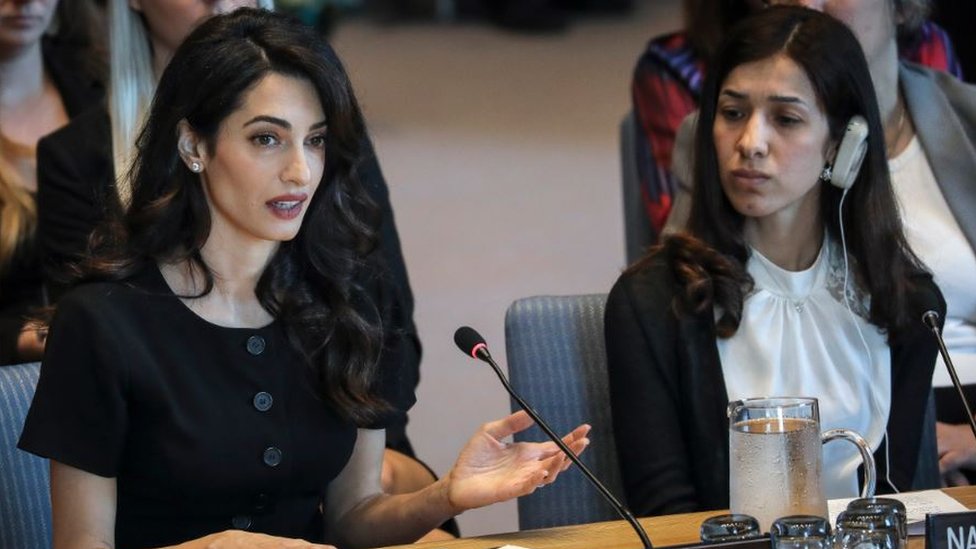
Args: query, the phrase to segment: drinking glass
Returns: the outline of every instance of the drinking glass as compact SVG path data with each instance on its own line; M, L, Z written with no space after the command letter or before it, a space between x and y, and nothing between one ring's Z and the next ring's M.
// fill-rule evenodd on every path
M898 549L900 543L898 522L896 517L889 512L864 509L855 509L842 512L838 517L835 532L835 549Z
M812 515L794 515L776 519L770 529L770 533L773 549L830 549L832 545L830 524L826 518Z
M702 542L721 542L753 539L762 537L758 522L754 517L742 514L726 514L710 517L704 520L700 527L700 537Z
M895 517L898 529L900 548L903 549L907 548L908 540L908 530L907 511L905 505L900 501L892 498L876 497L854 499L849 503L847 509L850 510L857 510L861 509L891 514Z

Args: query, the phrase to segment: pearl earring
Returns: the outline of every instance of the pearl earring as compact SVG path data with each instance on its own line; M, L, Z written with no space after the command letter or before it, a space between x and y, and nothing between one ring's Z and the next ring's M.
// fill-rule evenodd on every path
M195 161L193 162L192 162L190 166L190 170L195 173L199 173L202 169L202 167L200 163Z

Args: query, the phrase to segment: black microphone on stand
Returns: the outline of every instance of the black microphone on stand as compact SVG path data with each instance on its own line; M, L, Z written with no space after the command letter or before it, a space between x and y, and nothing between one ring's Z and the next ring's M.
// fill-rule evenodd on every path
M577 467L581 470L584 475L596 488L622 518L628 522L638 535L645 549L654 549L645 531L629 509L624 506L593 474L565 444L562 440L542 419L533 408L526 403L514 390L497 364L490 355L484 338L473 329L464 325L455 332L454 341L461 351L490 365L507 391L518 404Z
M937 341L940 353L950 375L951 380L957 391L964 408L968 422L973 432L976 437L976 421L973 416L970 406L966 398L961 384L958 378L957 373L952 362L938 326L939 318L939 314L933 310L928 310L923 314L922 319L923 323L932 331Z

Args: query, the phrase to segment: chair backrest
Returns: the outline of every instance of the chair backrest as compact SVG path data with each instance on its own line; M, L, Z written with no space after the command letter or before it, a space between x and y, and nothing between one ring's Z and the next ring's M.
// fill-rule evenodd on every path
M51 547L51 516L49 486L49 468L46 460L20 450L16 447L39 375L40 362L0 367L0 547L24 549Z
M506 313L505 326L508 367L512 385L557 433L563 433L582 423L590 423L592 444L581 456L582 460L615 496L623 498L622 487L611 420L603 325L606 294L595 295L530 297L513 302ZM614 511L576 468L571 468L552 484L518 500L519 525L522 530L617 519ZM546 440L540 428L534 427L516 436L516 440Z
M648 246L654 243L654 232L651 227L647 212L644 207L638 165L637 134L639 130L634 112L630 111L623 119L620 125L622 192L626 261L628 265L643 256Z

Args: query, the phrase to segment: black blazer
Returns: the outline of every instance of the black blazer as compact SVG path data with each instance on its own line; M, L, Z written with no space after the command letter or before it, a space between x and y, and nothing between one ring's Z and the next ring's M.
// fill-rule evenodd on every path
M34 308L45 304L42 273L36 242L30 242L18 250L9 267L0 276L0 365L18 363L24 360L17 351L17 340L26 318ZM104 88L96 76L85 69L87 62L76 50L49 37L44 37L41 44L44 67L58 91L69 117L74 118L84 111L98 104L104 94Z

